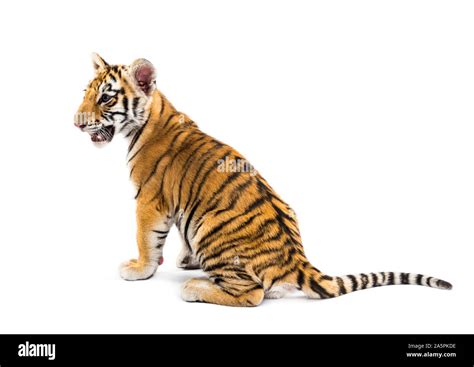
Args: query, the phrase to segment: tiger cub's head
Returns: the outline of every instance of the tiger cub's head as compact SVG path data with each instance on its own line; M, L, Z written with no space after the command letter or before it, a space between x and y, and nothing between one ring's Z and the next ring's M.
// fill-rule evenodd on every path
M84 99L75 116L75 126L85 132L89 133L92 141L96 143L109 143L117 133L121 133L126 136L130 136L145 123L148 116L153 93L155 89L155 70L152 64L144 59L135 60L131 65L110 65L97 54L93 54L92 58L95 71L95 77L88 85L85 91Z

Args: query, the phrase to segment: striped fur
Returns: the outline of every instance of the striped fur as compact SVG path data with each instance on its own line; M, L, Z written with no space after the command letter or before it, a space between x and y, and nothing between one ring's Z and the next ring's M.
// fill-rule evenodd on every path
M120 275L127 280L146 279L152 277L162 260L162 253L167 235L172 225L176 225L181 235L183 246L177 265L183 268L202 268L210 277L203 279L191 279L184 284L182 294L185 301L197 301L236 306L257 306L265 297L278 299L291 289L301 290L310 298L331 298L359 290L388 285L412 284L444 289L450 289L452 285L442 280L417 274L385 272L334 277L326 275L311 265L305 256L294 212L274 191L266 181L256 172L217 169L222 160L247 162L236 150L202 132L188 116L178 111L155 87L154 67L148 61L140 59L128 66L108 64L95 54L96 76L87 88L79 113L94 114L95 118L91 125L77 124L83 130L89 132L93 141L110 142L116 133L122 133L129 141L127 161L130 169L130 178L136 186L138 259L121 264ZM112 97L102 98L103 93L109 93Z

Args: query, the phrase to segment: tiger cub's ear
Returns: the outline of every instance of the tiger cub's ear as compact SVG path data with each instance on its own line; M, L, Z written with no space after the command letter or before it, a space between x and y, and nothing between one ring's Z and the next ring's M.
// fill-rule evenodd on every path
M92 53L92 58L93 66L95 70L98 70L106 68L106 67L110 65L100 56L96 53Z
M155 69L151 62L145 59L137 59L130 65L129 70L130 75L133 80L138 88L148 96L152 95L155 85L155 77L156 79Z

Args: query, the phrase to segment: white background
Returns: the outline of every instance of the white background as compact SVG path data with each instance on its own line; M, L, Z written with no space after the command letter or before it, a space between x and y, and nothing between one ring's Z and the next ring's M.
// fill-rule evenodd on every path
M0 6L1 58L0 101L1 105L0 270L0 333L189 333L226 332L381 333L473 333L474 156L474 3L467 1L209 1L83 1L52 1L4 2ZM234 146L248 158L298 214L306 253L314 265L332 275L383 270L420 272L446 279L455 285L451 292L411 286L377 288L326 301L311 301L298 294L279 300L268 300L253 310L184 302L180 298L180 284L197 272L178 271L174 265L180 242L173 231L165 249L165 262L153 279L142 282L122 282L117 271L120 262L136 256L133 190L125 163L126 143L119 136L106 148L97 150L86 135L73 127L73 116L81 101L83 89L92 76L90 52L97 51L110 63L129 63L142 56L156 64L158 86L180 110L189 114L204 131Z

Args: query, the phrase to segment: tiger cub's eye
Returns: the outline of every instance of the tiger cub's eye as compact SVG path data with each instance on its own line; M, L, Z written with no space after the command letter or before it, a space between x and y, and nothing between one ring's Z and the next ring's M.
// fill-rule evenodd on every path
M106 103L111 100L112 97L110 95L104 94L100 97L99 103Z

